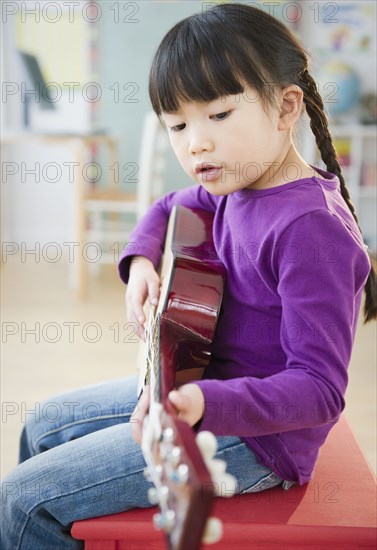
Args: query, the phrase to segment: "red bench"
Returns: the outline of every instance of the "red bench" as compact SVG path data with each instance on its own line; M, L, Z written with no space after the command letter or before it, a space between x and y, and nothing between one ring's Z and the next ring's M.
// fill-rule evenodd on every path
M295 486L286 491L278 487L255 494L236 495L228 499L216 498L213 514L223 521L224 533L221 541L206 548L214 550L292 549L309 550L321 550L327 547L332 550L377 549L377 503L376 479L364 457L346 420L343 416L339 423L334 427L321 451L313 480L301 487ZM155 507L146 509L134 509L123 513L75 522L72 528L72 536L85 541L85 550L166 550L163 534L155 530L152 524L152 515L157 511Z

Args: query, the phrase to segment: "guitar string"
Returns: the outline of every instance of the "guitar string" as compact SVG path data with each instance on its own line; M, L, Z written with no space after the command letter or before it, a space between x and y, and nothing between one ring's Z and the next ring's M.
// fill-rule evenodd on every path
M147 348L146 362L147 362L145 378L145 384L153 385L154 380L154 386L150 388L153 393L153 398L155 402L160 402L160 375L159 352L160 314L155 315L155 309L152 307L148 320L146 344ZM152 371L154 375L152 378Z

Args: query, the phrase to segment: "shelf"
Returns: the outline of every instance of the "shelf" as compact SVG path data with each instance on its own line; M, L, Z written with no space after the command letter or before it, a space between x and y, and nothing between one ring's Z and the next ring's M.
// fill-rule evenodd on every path
M368 245L371 252L377 250L376 219L377 204L376 169L376 151L377 125L364 125L356 123L335 123L331 125L330 131L333 137L334 144L340 159L343 159L342 172L351 196L351 200L354 206L364 238ZM318 151L316 151L316 159L319 160Z

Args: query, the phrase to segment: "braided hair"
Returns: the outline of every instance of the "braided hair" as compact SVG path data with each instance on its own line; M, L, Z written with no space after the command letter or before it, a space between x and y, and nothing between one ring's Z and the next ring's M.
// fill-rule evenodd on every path
M325 112L322 98L318 91L316 83L306 68L301 74L299 84L304 93L304 101L307 113L310 120L310 126L315 138L322 159L326 166L328 171L337 175L340 185L341 194L358 226L361 231L355 209L345 182L335 148L334 147L328 126L328 121ZM377 317L377 279L376 266L371 258L372 267L365 287L366 297L364 307L364 320L366 322Z
M161 112L175 112L183 101L210 102L224 95L235 95L244 93L244 82L248 83L257 93L266 111L275 106L276 90L295 84L303 90L303 99L317 146L328 171L338 176L342 196L357 224L358 220L341 169L329 130L323 103L315 82L308 70L308 55L286 26L272 16L258 8L248 5L227 3L213 6L207 11L190 16L176 24L164 37L153 59L149 81L149 93L153 109L161 119ZM372 267L365 286L366 296L364 311L364 322L377 318L377 272L371 258Z

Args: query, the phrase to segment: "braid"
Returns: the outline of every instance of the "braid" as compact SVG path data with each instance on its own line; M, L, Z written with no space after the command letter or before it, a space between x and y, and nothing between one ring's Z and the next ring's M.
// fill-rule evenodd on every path
M304 100L306 108L310 121L310 126L315 137L317 146L328 171L335 174L339 178L341 194L347 205L361 232L357 216L347 187L342 173L341 168L331 137L328 126L328 121L324 109L324 105L314 80L306 68L301 74L299 82L304 92ZM371 258L371 270L365 286L366 298L364 308L364 322L377 318L377 275L376 266Z
M336 153L328 127L328 121L324 111L324 105L314 80L306 68L301 77L301 84L303 84L304 96L304 101L306 106L306 110L310 119L310 126L314 134L319 151L328 171L337 175L340 182L341 194L353 216L357 224L359 224L355 209L351 201L350 195L341 171L341 167Z

